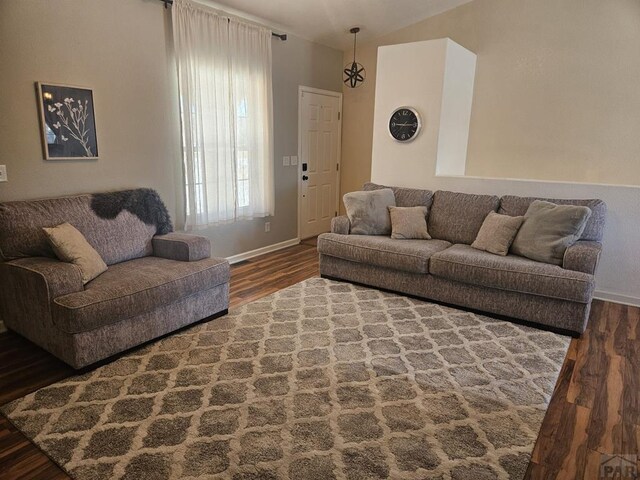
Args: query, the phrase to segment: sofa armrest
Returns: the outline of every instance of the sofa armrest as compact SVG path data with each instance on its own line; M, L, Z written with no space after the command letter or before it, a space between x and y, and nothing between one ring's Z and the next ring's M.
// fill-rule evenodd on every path
M200 236L173 232L165 235L158 235L153 237L152 242L154 256L180 261L195 261L204 259L210 257L210 242L207 238Z
M594 275L596 270L602 248L602 243L591 241L578 241L566 250L563 259L563 268L569 270L581 272Z
M0 264L0 318L10 327L18 323L26 321L39 324L43 322L51 321L51 303L56 297L84 290L80 268L70 263L62 262L56 259L41 257L29 257Z
M43 257L29 257L0 264L0 280L3 291L7 285L18 287L21 281L37 282L45 282L41 284L46 287L48 295L51 300L63 295L84 290L81 271L76 265L51 258ZM27 296L33 293L27 290L19 291L13 293L18 294L24 292Z
M332 218L331 225L331 233L341 234L348 235L350 232L350 221L346 215L343 215Z

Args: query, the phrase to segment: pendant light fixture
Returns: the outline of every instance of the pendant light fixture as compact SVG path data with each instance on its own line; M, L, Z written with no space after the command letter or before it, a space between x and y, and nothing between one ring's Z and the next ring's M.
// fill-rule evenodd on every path
M354 36L353 61L352 63L346 65L343 71L344 75L344 83L351 88L355 88L362 84L366 77L366 72L363 66L356 62L356 56L357 34L361 29L358 27L354 27L349 30Z

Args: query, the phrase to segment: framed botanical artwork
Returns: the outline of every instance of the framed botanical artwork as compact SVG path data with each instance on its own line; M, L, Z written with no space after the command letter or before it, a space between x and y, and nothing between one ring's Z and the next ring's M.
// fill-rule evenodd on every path
M92 90L84 87L37 82L36 85L40 115L41 132L44 156L44 160L65 160L98 159L98 151L95 116Z

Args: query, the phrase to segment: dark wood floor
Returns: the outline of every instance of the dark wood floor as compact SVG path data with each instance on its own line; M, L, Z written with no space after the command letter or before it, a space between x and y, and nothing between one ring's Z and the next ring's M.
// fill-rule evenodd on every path
M581 338L573 341L540 433L526 479L600 479L601 454L638 454L640 439L640 308L595 301L587 331ZM318 265L314 239L299 245L243 262L232 266L231 307L236 306L264 296L318 274ZM73 374L71 369L33 344L10 332L0 334L0 405ZM69 478L5 419L0 415L0 479L64 479Z

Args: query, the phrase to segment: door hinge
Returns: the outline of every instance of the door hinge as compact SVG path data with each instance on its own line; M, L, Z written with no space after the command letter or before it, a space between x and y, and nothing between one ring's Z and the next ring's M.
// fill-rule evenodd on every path
M342 119L341 118L341 113L342 112L338 111L338 120Z
M336 171L339 171L339 163L336 163Z
M338 212L336 210L334 213L335 218L336 217L338 216Z

